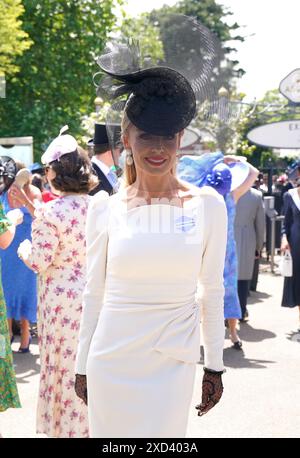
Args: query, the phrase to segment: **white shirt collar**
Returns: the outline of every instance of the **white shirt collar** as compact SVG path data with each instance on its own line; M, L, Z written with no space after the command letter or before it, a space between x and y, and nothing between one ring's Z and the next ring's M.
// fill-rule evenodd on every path
M295 189L291 189L288 191L292 198L294 202L298 209L299 211L300 209L300 199L299 195L298 190L297 188L293 188Z
M110 170L110 168L100 160L93 156L91 160L92 162L93 163L99 167L102 172L103 172L105 176L107 176Z
M300 199L298 191L298 189L296 188L292 189L291 189L288 191L290 195L291 195L294 202L294 203L298 209L299 211L300 209Z
M93 156L91 160L92 162L93 163L98 166L107 179L114 190L115 191L117 191L119 188L119 183L116 175L113 172L112 173L110 168L100 160Z

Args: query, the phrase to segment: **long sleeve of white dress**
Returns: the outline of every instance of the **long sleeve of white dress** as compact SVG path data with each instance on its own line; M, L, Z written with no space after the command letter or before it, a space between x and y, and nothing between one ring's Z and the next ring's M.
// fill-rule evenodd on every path
M227 215L226 208L223 197L218 195L216 191L207 189L207 194L204 200L204 215L205 219L204 228L204 243L201 269L199 278L201 313L201 334L204 347L205 367L213 370L220 371L224 369L223 360L223 354L225 330L224 325L224 281L223 276L227 237Z
M108 201L109 195L104 191L99 191L91 200L87 215L86 231L87 259L86 284L83 296L83 309L82 313L77 354L76 360L75 373L84 375L86 372L86 364L91 341L97 325L103 301L105 286L106 266L108 235L107 231L108 225Z

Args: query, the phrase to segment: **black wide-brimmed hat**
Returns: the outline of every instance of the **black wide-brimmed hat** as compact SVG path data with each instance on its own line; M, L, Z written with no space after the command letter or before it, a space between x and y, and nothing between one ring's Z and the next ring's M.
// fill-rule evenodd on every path
M178 133L190 124L196 114L197 103L213 99L216 93L217 79L215 72L219 65L223 51L217 38L204 26L190 17L171 13L159 17L153 24L153 32L157 40L157 46L160 50L160 57L157 58L140 49L138 40L120 40L108 43L103 53L98 57L97 62L101 70L93 77L99 95L111 103L117 99L113 117L109 112L107 124L109 140L110 138L110 122L115 120L117 111L124 109L130 121L137 127L142 130L155 135L168 135ZM102 75L101 81L97 84L95 80L96 75ZM124 104L119 103L122 97Z
M179 132L189 125L196 113L196 100L194 92L190 84L186 78L177 71L167 67L153 67L120 77L114 74L114 78L118 78L121 83L115 92L115 96L119 96L125 94L130 94L126 104L126 113L130 121L138 128L149 133L156 135L171 135Z
M128 118L137 128L154 135L163 136L176 134L189 126L193 120L198 122L221 117L221 122L225 124L230 117L223 113L223 100L219 93L220 88L227 85L231 72L227 65L225 73L223 63L226 64L225 51L216 35L194 18L178 14L169 13L150 19L157 45L157 52L153 57L145 45L141 50L138 41L119 36L116 40L110 41L96 61L101 70L94 75L94 83L97 89L97 95L111 104L106 117L107 133L113 155L118 155L118 141L111 126L115 123L120 123Z
M0 156L0 195L3 193L7 192L10 187L14 181L17 173L17 168L14 160L11 158L7 156Z
M181 73L174 69L163 66L152 67L123 74L114 73L105 67L106 62L104 61L102 69L107 75L102 81L100 90L101 94L109 93L113 100L126 94L127 100L125 107L128 118L136 127L151 134L158 135L171 135L179 132L189 125L196 113L196 99L195 94L189 81ZM98 62L101 67L101 57Z

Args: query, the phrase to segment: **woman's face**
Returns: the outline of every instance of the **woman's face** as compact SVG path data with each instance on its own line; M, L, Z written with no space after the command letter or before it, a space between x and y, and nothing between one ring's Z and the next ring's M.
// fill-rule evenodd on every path
M183 132L167 136L157 136L143 131L131 124L127 131L127 135L124 136L124 144L126 149L131 149L136 169L141 169L145 172L152 175L162 175L167 173L175 167L176 163L176 152L180 146L180 142Z
M51 166L46 166L45 168L44 166L45 175L45 179L48 184L49 184L51 192L57 193L57 191L53 185L52 184L52 180L54 180L56 176L56 174L54 170L53 170Z

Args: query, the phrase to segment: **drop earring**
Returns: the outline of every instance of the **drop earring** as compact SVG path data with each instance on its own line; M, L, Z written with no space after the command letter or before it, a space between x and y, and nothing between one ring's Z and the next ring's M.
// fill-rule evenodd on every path
M133 160L133 156L131 150L127 149L126 152L126 163L128 166L132 166L134 161Z

